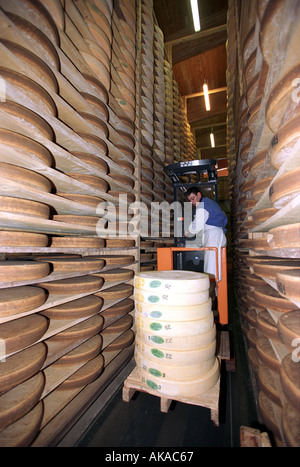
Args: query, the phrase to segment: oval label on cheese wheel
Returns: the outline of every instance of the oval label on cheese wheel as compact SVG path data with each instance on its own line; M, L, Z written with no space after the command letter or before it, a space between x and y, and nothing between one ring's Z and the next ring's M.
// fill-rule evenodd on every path
M154 295L150 295L148 298L148 301L151 303L157 303L159 301L159 297Z
M151 349L151 351L152 355L158 358L164 358L164 353L161 351L157 349Z
M146 384L152 389L154 390L158 390L159 387L158 386L156 383L150 380L146 380Z
M160 318L162 316L162 312L158 311L153 311L150 313L150 317L155 319L156 318Z
M150 288L156 288L161 286L161 281L157 280L152 280L154 281L151 281L149 285L150 285Z
M154 376L158 377L162 377L163 375L160 371L152 368L148 368L150 369L148 370L150 374L152 374Z
M162 325L159 323L151 323L150 325L150 329L154 331L158 331L162 329Z
M151 341L157 344L161 344L164 343L164 339L162 337L158 336L151 336Z

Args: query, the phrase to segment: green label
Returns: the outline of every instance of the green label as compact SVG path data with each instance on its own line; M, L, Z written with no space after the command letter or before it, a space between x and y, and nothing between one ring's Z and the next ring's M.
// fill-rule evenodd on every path
M149 373L156 377L162 377L162 373L158 370L151 368L149 369Z
M158 358L164 358L164 353L161 351L157 349L151 349L151 351L152 355Z
M164 343L164 339L162 337L158 336L151 336L151 341L157 344L162 344Z
M148 301L151 303L157 303L159 301L159 297L154 295L150 295L148 298Z
M150 282L150 287L152 288L156 288L161 286L161 281L157 280L154 280Z
M159 311L153 311L150 313L150 317L156 319L161 317L162 315L163 314Z
M146 383L151 389L156 390L158 389L158 385L154 382L150 380L146 380Z
M150 328L150 329L154 331L158 331L162 329L162 325L159 323L151 323Z

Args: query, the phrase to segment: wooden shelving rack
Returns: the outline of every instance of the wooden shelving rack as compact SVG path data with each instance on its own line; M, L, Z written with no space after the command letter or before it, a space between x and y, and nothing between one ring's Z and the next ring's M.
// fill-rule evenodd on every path
M228 25L228 68L227 72L228 94L228 153L232 199L231 203L234 253L234 272L237 300L249 358L249 363L257 393L257 403L259 415L271 434L272 443L278 446L299 446L299 399L293 398L287 388L286 379L294 388L300 377L299 362L293 360L293 344L285 339L281 331L283 315L296 318L291 332L300 337L299 317L297 322L300 304L298 299L278 288L277 275L271 275L271 261L278 261L277 273L281 271L287 260L294 260L292 266L299 270L300 246L297 234L290 241L282 234L280 247L272 242L274 229L296 226L299 221L300 188L296 173L299 163L299 103L292 99L293 83L292 69L297 70L299 59L295 51L299 42L299 4L295 2L243 2L233 0L229 2ZM285 186L290 193L284 203L273 202L272 194L277 181L284 175L290 176ZM290 131L285 126L294 119L298 120L298 133ZM281 147L281 162L274 162L278 147ZM258 269L263 261L269 261L270 268ZM286 375L286 363L290 363L291 373ZM293 184L297 185L293 193L291 188ZM275 93L280 87L282 94Z

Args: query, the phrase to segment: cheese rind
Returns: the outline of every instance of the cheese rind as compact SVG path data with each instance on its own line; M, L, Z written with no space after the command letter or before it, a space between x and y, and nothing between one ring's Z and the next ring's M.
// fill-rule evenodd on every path
M149 388L158 392L159 393L172 397L192 397L206 392L215 386L219 378L220 368L218 359L216 359L214 365L211 370L201 377L197 379L189 381L179 381L165 380L162 378L155 377L142 370L138 369L140 375L142 380Z
M134 284L135 288L140 290L163 293L174 293L178 294L182 293L186 294L191 293L195 293L209 289L210 284L208 275L203 273L199 273L191 271L180 271L174 270L172 271L158 271L140 272L135 275Z

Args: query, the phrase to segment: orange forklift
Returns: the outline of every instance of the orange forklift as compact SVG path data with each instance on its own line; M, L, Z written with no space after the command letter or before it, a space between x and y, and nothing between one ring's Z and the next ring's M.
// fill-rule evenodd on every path
M157 270L191 270L203 272L204 256L204 250L213 250L216 256L217 274L215 278L211 278L211 281L215 281L215 285L217 290L217 301L218 305L217 322L222 326L228 325L228 303L227 280L227 264L226 247L219 248L211 247L201 248L189 247L190 240L184 237L184 218L181 213L185 211L180 208L181 203L186 201L185 194L188 188L192 186L198 186L201 190L204 196L210 196L218 203L218 193L217 164L216 160L207 159L205 160L185 161L169 165L164 168L164 171L172 181L174 193L174 235L174 247L162 248L157 248ZM221 261L219 261L219 255L221 255Z

